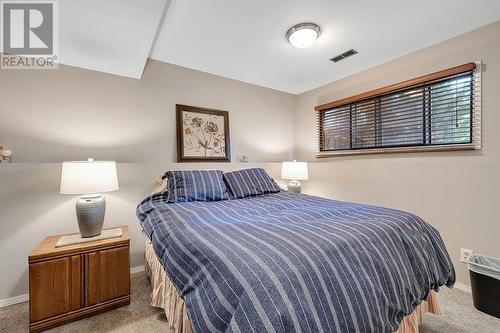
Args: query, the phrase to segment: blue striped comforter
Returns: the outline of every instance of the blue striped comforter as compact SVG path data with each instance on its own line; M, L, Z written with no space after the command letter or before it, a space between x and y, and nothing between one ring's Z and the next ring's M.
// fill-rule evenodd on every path
M431 226L412 214L385 208L330 200L311 196L282 192L274 194L244 199L209 202L164 203L165 194L157 194L146 198L138 207L137 213L143 228L152 241L155 252L185 302L194 332L390 332L396 330L404 316L409 314L432 290L444 285L451 287L455 280L454 269L439 233Z

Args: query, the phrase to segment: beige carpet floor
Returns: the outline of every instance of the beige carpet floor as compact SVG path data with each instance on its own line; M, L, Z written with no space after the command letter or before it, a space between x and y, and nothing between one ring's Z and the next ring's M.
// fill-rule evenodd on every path
M138 332L142 333L157 332L169 332L164 312L149 305L149 298L151 289L145 273L132 274L131 304L127 306L92 317L75 322L47 331L51 333L88 332ZM427 313L420 328L420 333L463 333L467 332L500 333L500 320L475 310L472 304L471 295L456 289L442 288L438 296L443 315L438 316ZM0 333L28 332L28 303L24 303L0 309Z

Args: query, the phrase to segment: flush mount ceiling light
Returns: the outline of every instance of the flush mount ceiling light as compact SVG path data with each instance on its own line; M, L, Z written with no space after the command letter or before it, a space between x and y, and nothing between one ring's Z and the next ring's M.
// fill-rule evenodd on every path
M286 37L289 42L295 47L300 48L305 48L309 46L320 36L321 30L319 26L313 23L300 23L291 27L286 33Z

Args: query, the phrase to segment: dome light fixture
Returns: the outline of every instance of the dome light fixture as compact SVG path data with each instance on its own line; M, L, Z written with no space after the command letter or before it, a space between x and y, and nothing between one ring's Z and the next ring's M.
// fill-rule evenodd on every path
M300 23L291 27L286 33L286 37L290 44L291 44L295 47L300 48L305 48L313 44L314 41L320 36L321 30L319 26L313 23Z

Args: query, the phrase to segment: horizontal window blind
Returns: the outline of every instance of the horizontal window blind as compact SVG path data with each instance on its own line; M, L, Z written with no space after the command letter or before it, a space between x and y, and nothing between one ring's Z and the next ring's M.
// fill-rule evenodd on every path
M317 111L318 156L351 153L400 151L405 149L413 151L421 149L426 150L440 148L478 148L480 143L480 119L479 115L480 87L479 72L473 64L450 71L442 71L442 77L432 74L426 82L425 77L408 81L405 87L400 84L395 85L395 89L391 91L390 87L383 88L383 92L372 96L368 93L362 94L363 98L359 99L353 98L346 104L332 102ZM412 84L416 80L417 84Z

